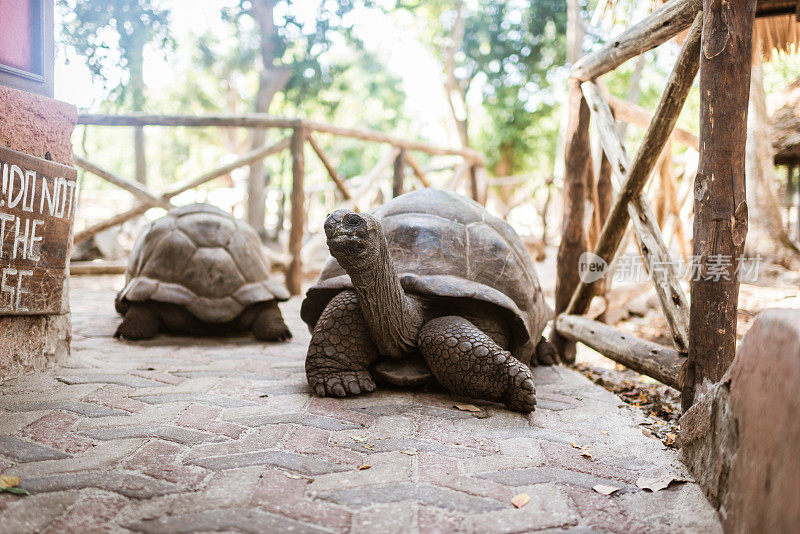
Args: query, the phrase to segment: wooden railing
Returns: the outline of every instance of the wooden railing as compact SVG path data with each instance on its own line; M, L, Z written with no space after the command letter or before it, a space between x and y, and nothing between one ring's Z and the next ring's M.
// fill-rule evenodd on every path
M132 219L155 207L169 209L175 196L208 183L239 168L248 166L289 149L292 157L292 175L290 199L291 210L288 249L290 260L286 274L287 287L294 296L300 293L302 278L302 250L306 220L305 163L304 149L307 143L316 155L343 198L342 207L356 208L359 200L374 187L381 175L393 164L392 192L394 196L401 195L407 166L425 188L431 185L412 152L419 152L432 155L457 156L461 160L448 187L453 189L468 177L473 198L480 202L485 202L486 181L483 154L471 149L438 147L421 141L405 139L373 130L349 128L303 119L279 117L264 114L195 116L189 115L109 114L79 114L78 124L85 125L133 127L138 133L146 126L224 127L290 130L289 134L275 142L252 150L230 162L202 175L173 184L161 193L154 193L139 182L120 177L81 157L74 157L77 166L130 193L138 202L132 208L93 224L75 234L74 241L78 243ZM315 137L318 133L390 145L389 151L364 175L359 188L355 190L341 177ZM248 194L260 200L261 210L248 213L248 220L259 229L264 223L264 181L248 181ZM143 143L135 143L137 175L143 175Z
M575 343L580 341L616 361L681 390L683 408L689 408L703 388L721 378L734 356L738 291L738 268L747 226L747 210L744 194L744 150L755 0L733 0L724 4L713 0L672 0L595 52L575 63L570 81L570 120L566 134L563 235L559 251L554 342L565 361L575 361ZM580 280L578 268L581 256L590 249L599 265L612 263L630 221L646 266L660 266L649 271L670 330L674 349L643 340L585 317L592 299L602 291L602 280ZM692 309L678 281L673 264L644 189L670 138L700 149L699 170L691 196L694 201L693 268L704 276L691 278ZM652 119L644 110L606 94L597 79L626 61L660 45L688 29L678 58ZM601 184L586 179L589 168L590 121L598 131L607 173L604 177L617 191L616 203L601 218L602 229L589 247L583 219L587 185L597 190ZM699 69L701 120L699 137L674 127ZM616 120L641 123L648 128L634 159L629 160L616 127ZM705 277L715 256L726 255L730 262L722 279Z

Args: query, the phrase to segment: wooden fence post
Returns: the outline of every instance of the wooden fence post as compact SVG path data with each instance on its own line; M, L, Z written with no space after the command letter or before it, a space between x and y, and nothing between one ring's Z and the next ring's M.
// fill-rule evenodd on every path
M246 220L263 240L265 233L264 223L265 219L265 195L266 177L263 165L263 160L259 160L250 165L247 186Z
M563 190L563 198L564 206L562 224L562 234L557 257L557 274L555 304L557 313L563 312L568 306L573 292L579 281L578 265L580 256L587 250L584 222L586 177L590 155L589 132L590 112L582 93L578 79L570 78L569 83L569 118L566 133L565 162L565 172ZM564 362L575 362L575 343L559 335L554 331L551 339Z
M144 126L136 126L134 129L134 146L135 168L135 177L136 181L144 185L147 184L146 146L144 131Z
M734 358L739 286L738 268L747 232L748 211L745 196L745 141L752 54L752 33L756 0L704 0L700 76L700 162L694 186L695 209L693 235L694 266L691 290L689 349L682 403L684 410L688 409L707 384L720 380Z
M286 276L287 287L292 296L301 294L302 278L302 266L301 253L305 222L304 161L304 149L306 133L305 129L301 123L293 129L290 148L292 156L292 172L291 209L289 247L289 252L291 256L291 261Z
M392 188L392 196L395 197L402 195L404 191L404 180L406 161L406 153L405 149L401 149L394 161L394 166Z

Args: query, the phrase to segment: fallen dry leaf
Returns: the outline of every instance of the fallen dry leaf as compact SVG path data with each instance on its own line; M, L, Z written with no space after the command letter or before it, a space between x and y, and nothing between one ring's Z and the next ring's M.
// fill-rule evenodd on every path
M575 442L571 442L570 445L574 448L578 449L582 449L582 447L581 446L576 444Z
M353 441L360 442L366 442L367 440L367 438L366 437L356 436L351 436L351 438Z
M399 451L403 454L409 455L410 456L417 455L418 453L417 451L405 450L403 451Z
M588 458L592 458L592 454L585 450L582 450L580 454L583 457Z
M530 497L527 493L523 493L517 495L511 499L511 503L517 508L521 508L530 502Z
M304 479L305 477L298 475L290 473L284 473L284 474L287 478L296 479Z
M622 488L606 485L599 484L592 487L593 490L601 494L606 495L610 495L617 491L618 491Z
M20 481L19 477L7 475L0 475L0 487L15 487L19 485Z
M26 496L31 494L28 491L17 487L20 482L19 477L6 475L0 475L0 493L9 493L20 496Z
M644 478L644 477L637 479L636 484L639 488L653 492L665 489L674 483L682 483L689 482L689 480L679 476L668 475L660 478Z
M364 470L370 469L373 466L369 465L363 465L359 467L358 468L359 471Z
M601 433L605 435L607 435L610 433L606 430L601 430Z
M462 411L473 412L477 413L483 411L481 408L471 404L455 404L454 407Z
M374 450L374 444L370 443L364 443L363 442L362 447L369 450Z

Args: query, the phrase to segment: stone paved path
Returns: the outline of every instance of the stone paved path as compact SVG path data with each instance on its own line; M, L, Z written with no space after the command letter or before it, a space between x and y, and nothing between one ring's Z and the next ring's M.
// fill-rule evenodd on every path
M528 419L495 405L479 403L489 417L480 418L453 407L458 400L443 393L393 390L347 400L312 398L306 387L303 362L309 335L298 317L299 299L286 304L283 311L296 337L290 344L263 345L248 338L201 341L166 337L140 346L111 339L117 320L113 312L113 288L122 282L118 277L73 278L74 354L55 369L0 385L0 473L19 476L31 497L0 494L0 524L3 532L360 532L675 532L720 532L718 521L696 484L677 485L653 494L635 486L638 477L685 473L673 453L636 427L642 415L571 369L557 368L535 369L539 408ZM511 497L526 492L532 500L519 510L511 506ZM591 490L598 483L622 488L610 497Z

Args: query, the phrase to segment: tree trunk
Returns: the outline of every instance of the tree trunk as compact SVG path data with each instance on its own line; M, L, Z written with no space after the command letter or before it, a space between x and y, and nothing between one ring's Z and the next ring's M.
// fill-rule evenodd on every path
M747 197L750 216L749 234L746 243L746 253L751 256L761 255L783 263L800 259L800 252L788 235L784 228L776 192L777 182L774 166L774 153L770 142L771 136L769 120L766 107L766 96L764 91L761 64L753 66L751 79L746 152Z
M456 18L450 31L449 35L441 49L445 79L445 90L447 99L462 147L469 147L468 116L465 92L455 74L455 55L462 45L465 28L465 8L463 0L455 0Z
M260 58L259 87L256 97L254 111L258 113L267 113L274 97L278 92L282 91L288 82L290 74L287 68L276 64L274 44L276 37L273 16L274 0L254 0L249 14L253 17L258 25L260 40ZM248 182L247 217L248 221L260 235L264 236L265 201L264 192L267 182L263 167L263 163L260 159L250 167ZM266 143L266 129L253 129L251 133L251 149L258 149Z

